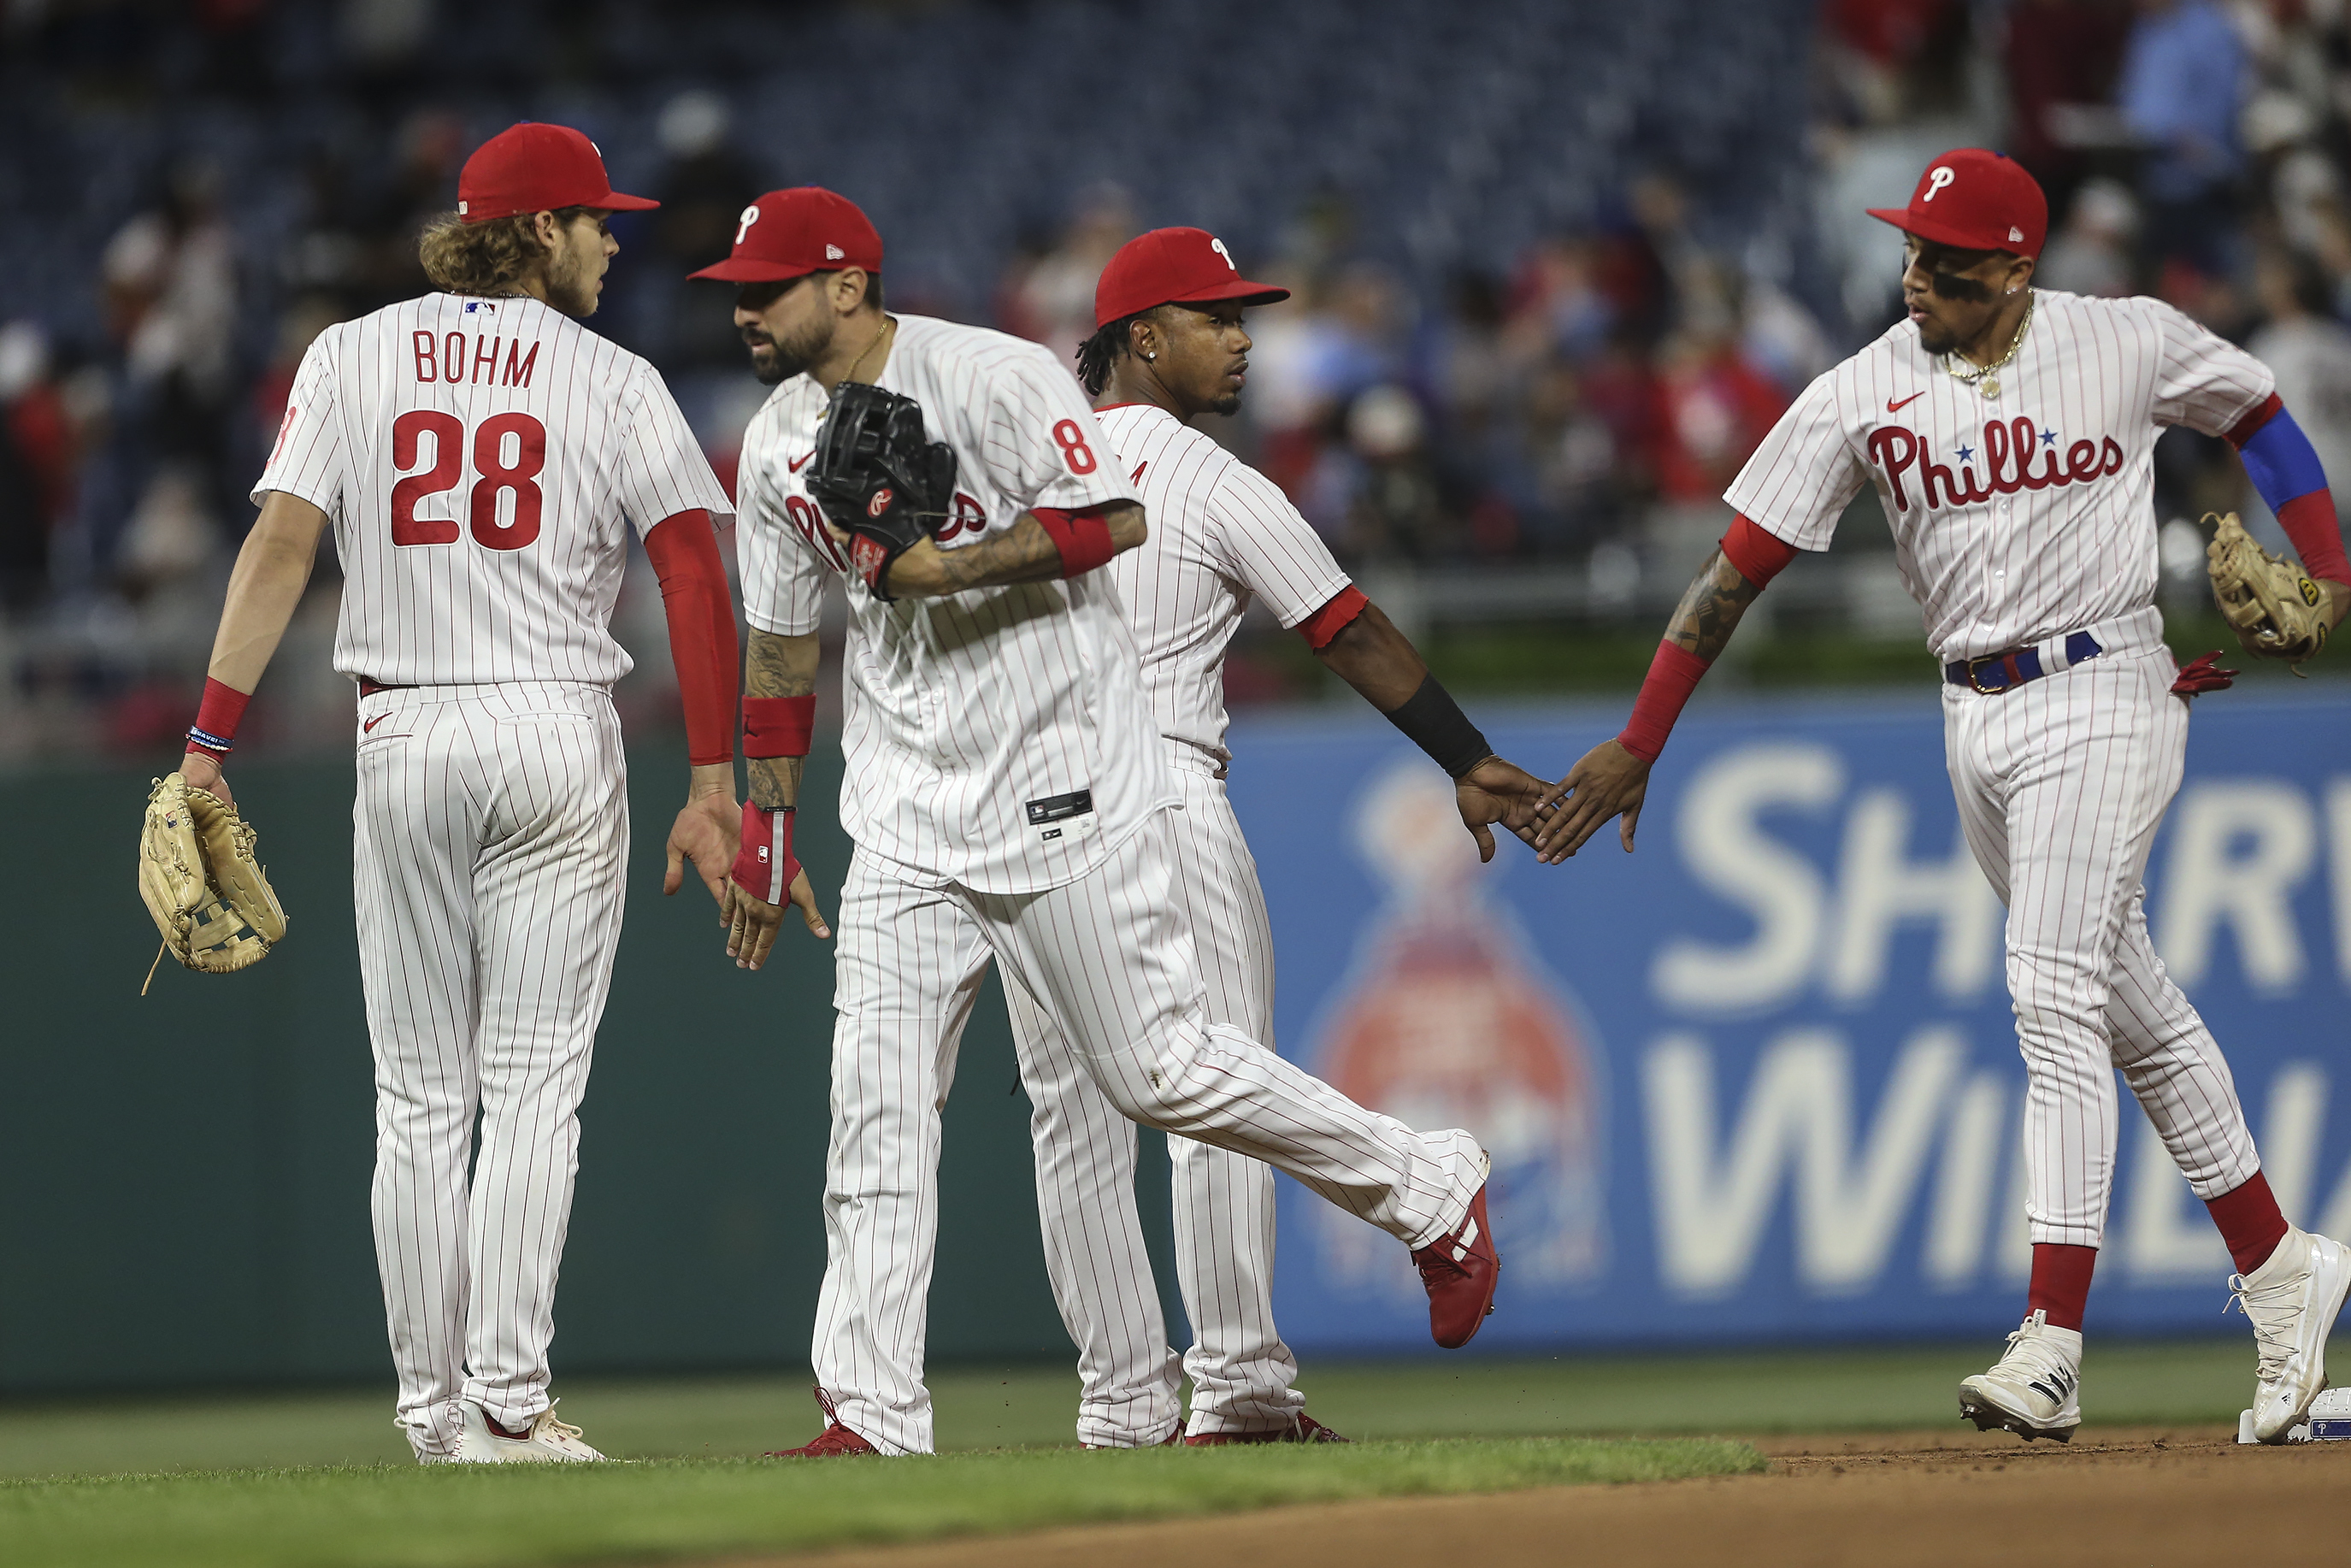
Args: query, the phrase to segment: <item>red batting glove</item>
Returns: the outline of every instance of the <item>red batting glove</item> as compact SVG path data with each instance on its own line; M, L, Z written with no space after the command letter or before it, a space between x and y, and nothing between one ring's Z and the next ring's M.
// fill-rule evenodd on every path
M767 810L747 800L743 803L740 847L731 873L731 881L767 904L780 905L789 901L791 886L801 868L791 849L795 811L789 807Z
M2205 692L2229 689L2240 671L2217 667L2213 662L2220 655L2218 649L2180 665L2176 680L2170 689L2173 693L2189 697Z

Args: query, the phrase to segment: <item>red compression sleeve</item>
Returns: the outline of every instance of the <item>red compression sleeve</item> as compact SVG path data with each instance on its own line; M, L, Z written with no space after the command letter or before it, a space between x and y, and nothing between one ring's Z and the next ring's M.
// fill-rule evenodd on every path
M2232 446L2241 450L2248 441L2282 411L2283 406L2281 397L2274 392L2222 434Z
M778 757L804 757L810 753L816 699L813 695L792 697L745 697L743 701L744 754L747 758L768 758Z
M1727 560L1750 582L1761 590L1795 558L1798 549L1762 528L1740 513L1719 544Z
M733 608L708 512L697 509L673 515L647 532L643 543L660 582L686 727L691 764L697 767L732 761L733 729L739 680L739 653Z
M2275 514L2310 576L2325 581L2351 582L2351 559L2346 559L2333 496L2323 488L2294 498L2277 509Z
M1052 539L1061 558L1063 578L1076 577L1107 563L1116 552L1103 512L1125 503L1113 502L1075 511L1039 507L1031 511Z
M1694 689L1709 666L1669 639L1661 642L1626 726L1617 738L1620 744L1643 760L1654 763L1660 754L1672 727Z
M1293 628L1308 643L1311 648L1318 652L1328 646L1339 632L1357 619L1371 602L1355 586L1350 584Z
M188 733L189 750L201 750L217 758L226 756L233 748L235 735L251 696L208 676L196 721Z

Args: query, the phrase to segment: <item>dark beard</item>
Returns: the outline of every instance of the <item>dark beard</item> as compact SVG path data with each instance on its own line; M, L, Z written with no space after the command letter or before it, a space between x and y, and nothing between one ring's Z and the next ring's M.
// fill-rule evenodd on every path
M1242 394L1238 392L1234 392L1217 399L1209 405L1209 411L1225 417L1231 417L1239 412L1242 402Z
M776 385L805 372L830 346L830 336L812 331L798 341L787 342L764 336L755 340L747 338L756 378L764 385Z
M1951 353L1957 346L1957 340L1945 329L1922 323L1919 328L1919 342L1923 350L1930 355L1941 356Z

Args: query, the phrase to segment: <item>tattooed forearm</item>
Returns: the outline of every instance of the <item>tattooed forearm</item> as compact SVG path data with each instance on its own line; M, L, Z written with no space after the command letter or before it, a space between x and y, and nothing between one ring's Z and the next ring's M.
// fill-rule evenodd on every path
M1695 579L1677 607L1667 634L1668 639L1709 664L1720 653L1747 608L1759 593L1718 549L1707 569Z
M818 637L813 633L788 637L753 628L747 631L744 694L750 697L787 697L812 695L820 653ZM747 783L751 800L766 810L795 805L805 766L804 757L746 758Z
M911 552L892 569L891 588L901 597L946 595L974 589L1054 580L1064 575L1064 564L1057 544L1034 516L1027 516L1004 533L959 549ZM1115 552L1136 547L1148 536L1142 507L1129 503L1103 513Z

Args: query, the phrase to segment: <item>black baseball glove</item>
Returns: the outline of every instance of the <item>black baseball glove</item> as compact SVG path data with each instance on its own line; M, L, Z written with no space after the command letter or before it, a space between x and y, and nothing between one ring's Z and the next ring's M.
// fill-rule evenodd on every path
M851 535L851 565L876 599L891 600L886 585L889 569L904 551L937 531L950 509L956 475L956 455L946 444L926 441L922 407L914 400L868 383L843 382L837 387L817 443L806 486L831 524Z

